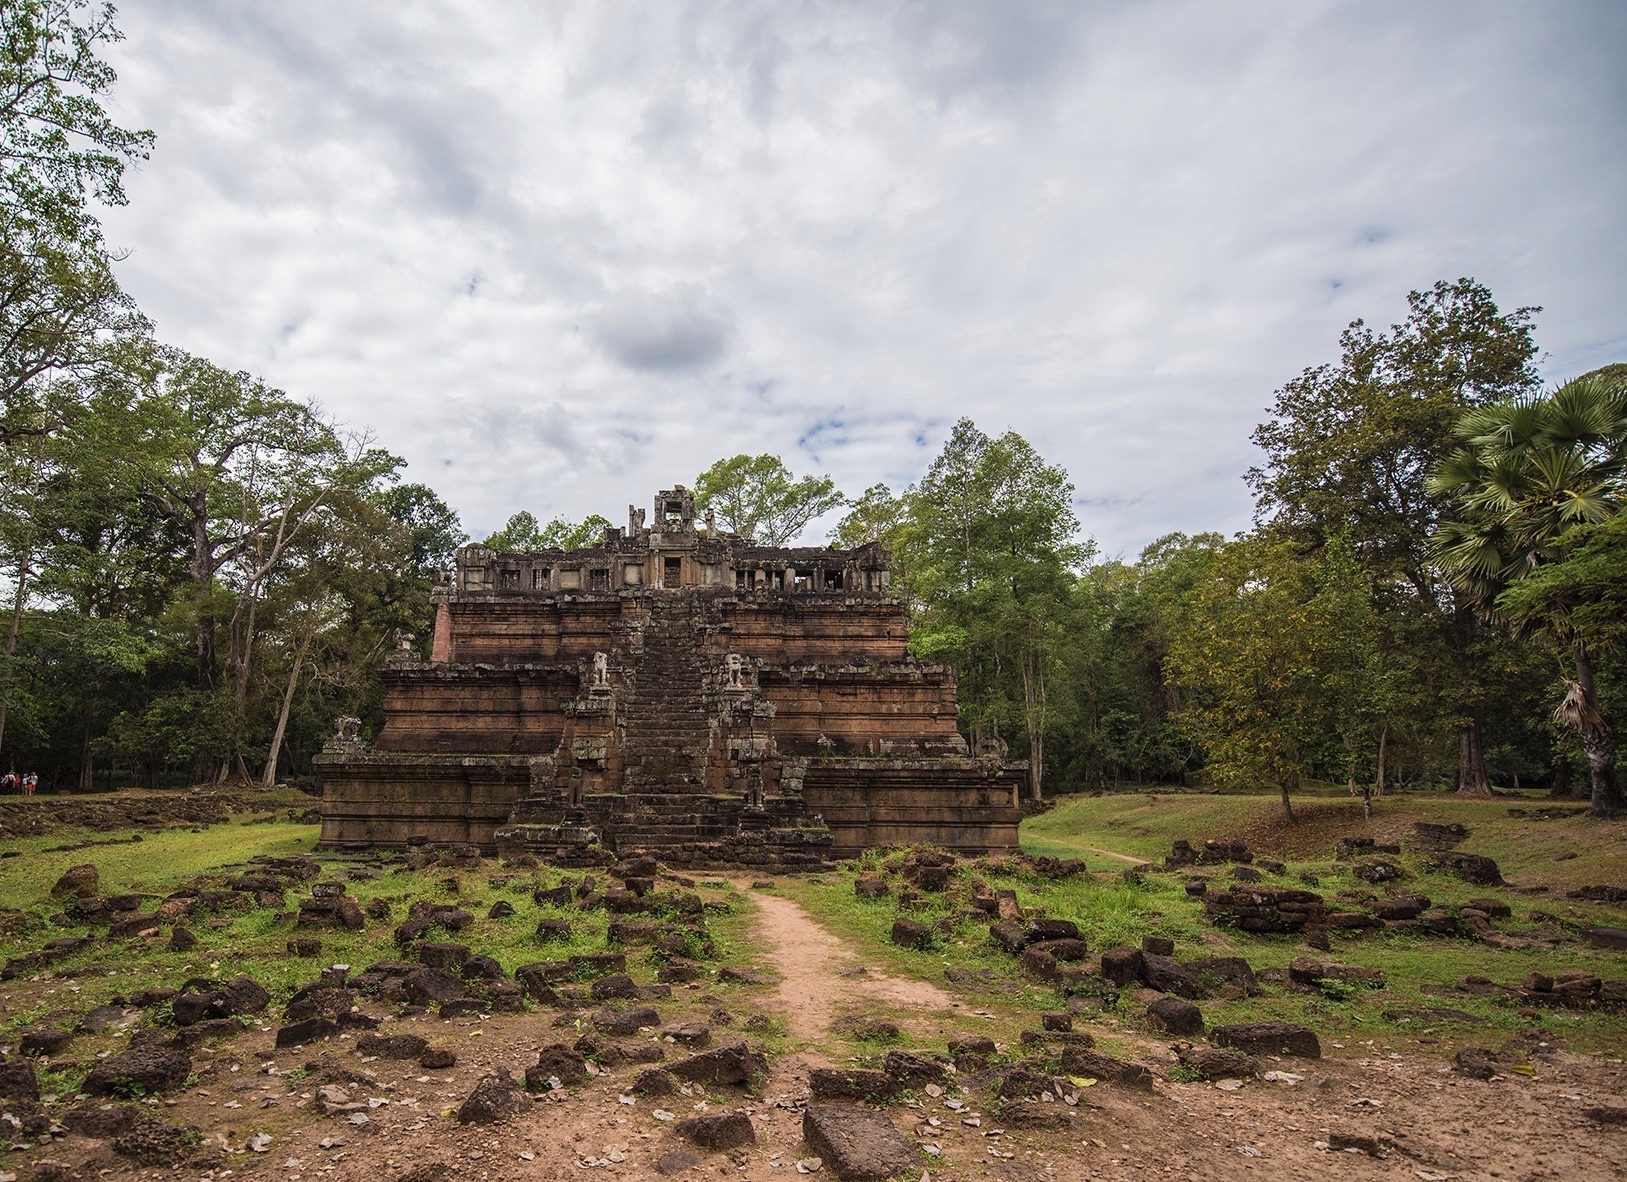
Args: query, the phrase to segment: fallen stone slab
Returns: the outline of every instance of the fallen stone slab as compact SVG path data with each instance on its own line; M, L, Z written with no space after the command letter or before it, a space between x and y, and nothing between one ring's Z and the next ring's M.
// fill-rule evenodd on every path
M1149 988L1191 1000L1206 998L1207 992L1196 972L1170 958L1150 953L1143 953L1141 968L1142 980Z
M60 1053L73 1038L73 1032L52 1028L40 1028L27 1031L22 1035L19 1048L21 1054L27 1057L48 1057Z
M663 1038L669 1039L675 1043L696 1050L706 1049L711 1043L711 1028L703 1023L685 1023L663 1028L661 1032Z
M1158 1031L1181 1036L1197 1036L1203 1034L1204 1024L1201 1010L1191 1002L1173 997L1162 997L1149 1004L1146 1013L1148 1024Z
M668 1069L674 1077L684 1081L723 1085L748 1085L765 1077L768 1072L767 1058L761 1053L750 1051L744 1042L735 1042L674 1062Z
M97 866L90 864L85 864L72 867L65 871L51 889L50 896L57 899L95 896L99 889L99 872Z
M590 992L594 1000L601 1001L616 999L636 999L639 995L638 987L631 977L625 974L618 973L602 977L593 982Z
M524 1110L530 1103L530 1099L518 1082L512 1079L506 1069L500 1068L495 1074L483 1077L460 1107L457 1116L459 1123L485 1125L504 1121Z
M905 918L898 918L893 924L890 935L891 943L903 947L923 950L931 948L933 940L932 929L921 922Z
M1302 1026L1278 1021L1237 1024L1215 1027L1210 1033L1210 1039L1213 1044L1238 1050L1254 1055L1269 1055L1274 1054L1313 1059L1319 1059L1321 1055L1319 1042L1315 1033Z
M585 1083L588 1077L585 1058L579 1051L560 1043L555 1043L541 1049L536 1063L525 1070L525 1087L531 1091L546 1091L552 1088L551 1080L557 1080L561 1087L575 1087Z
M449 1049L443 1048L429 1047L419 1057L418 1061L420 1066L428 1070L444 1070L455 1066L457 1061L455 1053Z
M1102 954L1100 964L1101 976L1119 986L1131 985L1140 979L1143 959L1143 951L1127 947L1110 948Z
M840 1069L816 1067L811 1070L809 1080L812 1097L815 1101L851 1101L881 1103L895 1098L901 1087L898 1080L886 1072L860 1069Z
M277 1031L275 1046L279 1049L299 1046L331 1038L339 1032L338 1024L332 1020L325 1017L316 1017L284 1026Z
M1441 852L1433 856L1427 863L1430 869L1451 874L1466 881L1480 885L1501 885L1503 880L1496 862L1487 856L1455 852Z
M147 1044L132 1047L126 1051L97 1062L86 1078L81 1090L90 1095L126 1095L138 1087L143 1095L170 1093L180 1088L193 1070L190 1055L180 1049Z
M143 1114L135 1119L128 1130L113 1139L111 1146L115 1153L143 1165L154 1166L175 1166L194 1153L200 1137L196 1129L178 1127L156 1117Z
M1596 926L1586 931L1586 939L1592 946L1603 949L1620 950L1627 950L1627 929L1603 926Z
M1003 919L989 926L990 940L1003 951L1013 955L1020 953L1026 944L1026 928L1016 920Z
M628 1036L636 1034L642 1028L658 1028L661 1021L658 1011L651 1007L635 1007L620 1011L607 1008L596 1011L591 1018L591 1023L595 1031L612 1036Z
M949 1082L947 1069L944 1064L908 1051L894 1050L888 1052L883 1061L883 1070L907 1089L920 1089L930 1084L945 1085Z
M210 1041L242 1035L246 1029L238 1020L226 1018L213 1018L204 1020L178 1030L172 1042L178 1047L189 1051Z
M1383 989L1386 983L1385 974L1380 970L1333 962L1322 962L1310 958L1298 957L1291 962L1288 970L1290 981L1299 984L1316 986L1325 981L1331 981L1377 989Z
M652 1068L646 1070L635 1078L629 1089L633 1095L655 1097L677 1094L678 1084L669 1071L658 1068Z
M1239 1051L1183 1044L1176 1048L1177 1057L1182 1066L1193 1072L1202 1080L1235 1079L1254 1078L1258 1073L1258 1064L1252 1056Z
M743 1112L711 1113L679 1120L673 1128L677 1135L703 1148L718 1151L756 1144L755 1132L749 1116Z
M14 1059L0 1063L0 1101L9 1101L31 1108L38 1103L40 1096L35 1066L31 1061Z
M821 1158L840 1182L877 1182L917 1168L920 1160L915 1147L882 1112L869 1108L828 1105L810 1105L804 1112L803 1137L814 1154Z
M428 1041L419 1035L405 1034L383 1036L371 1033L364 1033L356 1040L355 1049L358 1054L392 1060L418 1059L428 1047Z
M1129 1063L1084 1047L1069 1046L1062 1049L1061 1068L1067 1075L1097 1078L1114 1085L1148 1093L1153 1091L1154 1077L1149 1069L1141 1065Z
M1005 1127L1044 1131L1065 1131L1072 1128L1075 1120L1073 1110L1063 1104L1054 1102L1050 1103L1032 1099L1010 1101L1002 1107L999 1120Z

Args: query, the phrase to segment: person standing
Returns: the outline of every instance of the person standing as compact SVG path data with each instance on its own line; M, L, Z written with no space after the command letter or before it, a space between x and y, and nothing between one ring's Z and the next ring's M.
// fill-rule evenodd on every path
M23 777L23 791L25 795L31 796L35 793L38 778L36 773L30 772Z

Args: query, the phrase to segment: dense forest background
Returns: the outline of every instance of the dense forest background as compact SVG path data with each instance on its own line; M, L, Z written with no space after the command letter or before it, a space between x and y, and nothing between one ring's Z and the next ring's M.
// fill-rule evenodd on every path
M1071 479L1018 434L989 435L964 419L916 484L846 496L825 476L797 476L773 455L723 458L693 480L726 528L781 545L841 511L832 544L890 547L918 655L955 668L967 737L1030 761L1033 796L1146 782L1270 786L1291 795L1313 779L1378 794L1403 786L1488 795L1493 784L1589 795L1596 814L1618 809L1611 716L1625 693L1619 649L1627 608L1627 366L1612 366L1544 392L1537 372L1536 307L1501 311L1488 289L1466 277L1411 294L1407 318L1383 330L1353 322L1320 364L1286 380L1253 437L1263 459L1246 477L1258 500L1255 528L1239 536L1169 534L1132 561L1102 559L1080 527ZM36 0L4 7L0 117L0 771L36 771L46 792L239 780L304 782L338 714L380 721L378 668L399 629L429 637L428 590L465 536L455 513L369 434L337 424L309 402L161 343L118 284L94 209L122 202L121 169L150 150L151 134L114 126L99 103L115 79L97 51L118 37L110 8ZM591 542L604 520L540 522L522 509L488 542L519 549Z

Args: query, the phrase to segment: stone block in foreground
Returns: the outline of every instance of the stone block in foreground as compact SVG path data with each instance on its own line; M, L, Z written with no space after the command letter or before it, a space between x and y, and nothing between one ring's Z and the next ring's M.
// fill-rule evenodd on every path
M872 1109L842 1105L813 1105L804 1110L803 1139L842 1182L877 1182L919 1168L919 1156L913 1144L901 1134L884 1113Z
M1227 1025L1213 1028L1210 1033L1210 1040L1214 1045L1228 1047L1253 1055L1282 1055L1319 1060L1321 1054L1319 1042L1314 1032L1302 1026L1278 1021Z

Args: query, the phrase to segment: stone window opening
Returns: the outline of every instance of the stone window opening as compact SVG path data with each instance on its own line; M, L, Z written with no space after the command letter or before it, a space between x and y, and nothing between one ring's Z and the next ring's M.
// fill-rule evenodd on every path
M735 586L737 590L746 590L750 589L752 581L751 572L739 568L735 573Z
M589 569L589 589L605 591L610 590L610 571L605 568Z
M814 579L814 571L805 569L795 569L794 574L794 589L798 591L807 591L813 587Z
M504 569L500 573L500 587L504 589L518 589L519 585L519 570Z
M664 559L663 566L663 579L666 586L677 586L681 584L682 578L682 558L670 556Z
M843 590L844 582L843 572L839 570L826 570L824 573L824 585L826 589Z
M670 500L665 503L664 510L665 520L669 522L681 522L683 515L683 507L681 502L676 500Z

